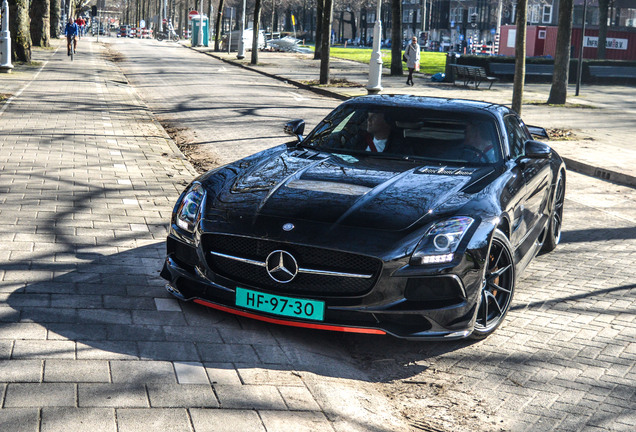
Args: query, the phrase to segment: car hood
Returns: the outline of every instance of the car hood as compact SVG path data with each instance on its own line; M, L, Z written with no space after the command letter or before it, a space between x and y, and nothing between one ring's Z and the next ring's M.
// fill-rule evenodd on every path
M252 218L274 217L385 230L405 230L428 215L433 216L452 211L466 204L472 196L464 191L493 170L489 168L485 169L435 166L375 157L356 157L348 155L336 155L304 150L289 150L272 156L238 164L235 175L226 177L223 186L217 189L213 200L208 200L208 205L217 210L223 210L228 217L236 216Z

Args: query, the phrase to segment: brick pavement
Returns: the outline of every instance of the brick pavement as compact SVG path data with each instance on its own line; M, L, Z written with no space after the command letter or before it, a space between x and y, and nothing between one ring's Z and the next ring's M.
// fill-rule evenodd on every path
M127 431L146 430L195 431L228 430L281 431L402 430L401 420L383 408L382 397L372 390L333 391L339 377L364 378L337 346L322 346L321 335L307 342L305 333L279 330L188 304L181 304L168 296L158 275L173 201L195 173L112 62L108 62L103 47L84 37L74 63L61 50L35 53L38 58L49 58L33 82L34 71L24 76L22 91L0 115L0 329L0 430L24 431L90 430ZM319 376L328 358L339 374L333 378ZM347 396L356 402L340 404Z

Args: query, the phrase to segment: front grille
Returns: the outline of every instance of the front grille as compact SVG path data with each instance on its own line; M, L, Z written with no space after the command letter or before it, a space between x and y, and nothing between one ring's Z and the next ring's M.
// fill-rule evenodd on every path
M375 283L381 271L382 263L379 259L356 254L268 240L219 234L207 234L202 237L202 244L208 264L215 273L243 284L255 287L269 288L279 292L294 294L347 296L352 295L361 295L369 291ZM284 250L292 254L300 267L336 272L363 274L372 274L372 278L358 278L300 273L290 282L285 284L279 283L270 278L265 268L255 265L210 254L214 252L264 262L269 254L276 250Z

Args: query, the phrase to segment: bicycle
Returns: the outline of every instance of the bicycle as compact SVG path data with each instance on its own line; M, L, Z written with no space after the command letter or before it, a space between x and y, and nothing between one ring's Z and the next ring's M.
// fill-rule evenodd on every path
M73 37L70 41L67 41L67 53L70 57L71 61L74 61L74 56L76 53L76 47L75 49L76 42Z

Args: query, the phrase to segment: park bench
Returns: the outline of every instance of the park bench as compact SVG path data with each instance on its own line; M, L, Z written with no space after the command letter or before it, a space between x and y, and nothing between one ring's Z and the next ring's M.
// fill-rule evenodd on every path
M636 78L636 66L626 66L606 65L602 65L598 66L590 65L589 68L589 72L590 76L600 78Z
M493 83L499 80L498 78L488 76L484 68L483 67L462 65L451 65L454 81L463 81L463 85L466 86L471 83L475 84L475 88L479 87L480 83L485 82L489 82L489 89L491 88Z
M526 75L543 76L552 76L554 68L553 64L526 64ZM515 71L515 63L499 63L493 62L489 64L489 69L491 74L496 75L514 75Z

